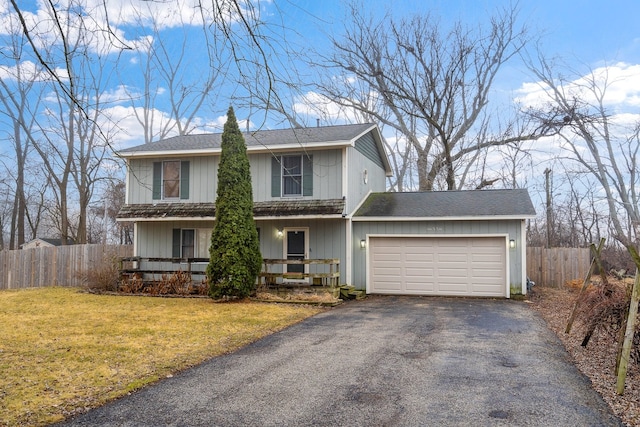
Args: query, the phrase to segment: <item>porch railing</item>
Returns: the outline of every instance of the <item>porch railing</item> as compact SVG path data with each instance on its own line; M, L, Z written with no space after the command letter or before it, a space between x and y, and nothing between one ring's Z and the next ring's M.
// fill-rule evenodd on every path
M339 284L340 273L339 269L340 259L305 259L301 260L281 259L263 259L263 268L259 275L259 283L269 286L273 286L302 281L307 282L311 285L330 286L335 286ZM210 260L206 258L165 258L139 257L125 257L120 259L120 279L127 280L133 278L152 281L159 279L163 275L175 273L179 271L187 273L192 277L201 275L204 280L206 265ZM284 272L284 265L304 265L303 272Z
M340 274L339 269L340 259L304 259L300 260L288 259L263 259L263 270L259 275L262 283L267 286L271 286L298 281L310 281L310 285L333 286L338 286ZM304 265L303 272L284 272L284 265ZM274 271L274 267L283 271L278 272ZM312 267L315 271L307 272Z
M192 276L206 276L205 268L194 268L195 265L204 266L209 262L209 258L165 258L139 257L125 257L120 259L120 279L137 278L142 280L146 279L153 280L163 275L175 273L179 271L188 273Z

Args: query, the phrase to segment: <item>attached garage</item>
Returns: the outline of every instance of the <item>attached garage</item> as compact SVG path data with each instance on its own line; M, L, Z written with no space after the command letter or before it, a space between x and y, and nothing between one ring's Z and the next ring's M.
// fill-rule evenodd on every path
M523 189L509 190L490 190L396 193L372 193L352 217L352 283L371 294L491 297L508 298L513 294L526 294L526 220L535 217L535 212L527 191Z
M507 297L507 280L506 241L505 237L458 237L370 236L368 257L370 293L381 294L399 294L455 296Z

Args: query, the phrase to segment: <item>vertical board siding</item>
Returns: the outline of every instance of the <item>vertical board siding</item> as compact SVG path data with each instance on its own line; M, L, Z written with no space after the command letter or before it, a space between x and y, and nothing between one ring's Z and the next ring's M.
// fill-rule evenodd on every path
M527 247L527 273L532 281L539 285L553 287L562 287L568 281L579 279L584 280L589 269L591 260L589 248L559 248Z
M348 148L348 164L347 181L348 185L346 197L347 206L345 211L349 213L355 209L369 192L382 192L386 191L386 173L383 167L382 167L358 150L353 148ZM364 171L367 170L368 179L366 183L364 181Z
M381 168L384 168L384 164L374 138L372 132L369 132L361 137L355 141L355 149L363 154Z
M341 149L326 150L309 152L294 152L278 153L278 155L299 155L312 156L313 164L313 196L304 196L305 199L331 199L342 198L342 166ZM279 190L273 193L272 181L277 176L280 180L280 173L272 174L272 167L280 167L279 162L273 162L273 154L250 154L249 158L251 170L253 195L254 201L285 200L280 195Z
M54 286L77 287L84 285L84 275L89 271L99 266L104 262L111 262L112 258L132 256L134 248L130 245L112 245L90 244L88 245L76 245L5 251L0 251L0 289L15 289Z

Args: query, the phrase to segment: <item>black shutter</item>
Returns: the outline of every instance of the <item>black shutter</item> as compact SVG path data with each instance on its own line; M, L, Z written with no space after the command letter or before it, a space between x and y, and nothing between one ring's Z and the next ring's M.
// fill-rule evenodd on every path
M152 194L152 200L160 200L162 197L162 162L153 162L153 171Z
M309 155L303 155L303 196L313 196L313 156Z
M172 244L172 257L177 258L181 257L181 229L173 229Z
M280 157L276 156L272 156L271 185L271 197L281 197L281 166Z
M181 178L180 187L180 199L189 199L189 189L190 175L189 177L190 169L190 161L181 161L181 171L180 180Z

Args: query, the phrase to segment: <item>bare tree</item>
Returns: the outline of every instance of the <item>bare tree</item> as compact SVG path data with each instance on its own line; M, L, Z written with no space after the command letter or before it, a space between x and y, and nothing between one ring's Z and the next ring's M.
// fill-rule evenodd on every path
M219 70L221 62L220 51L228 52L230 60L226 61L227 66L236 68L228 74L233 77L233 81L247 87L260 84L261 92L268 105L275 99L280 99L275 89L276 72L271 65L273 56L285 42L284 38L276 39L264 29L265 25L260 16L261 10L259 2L252 0L195 0L192 8L200 17L199 21L204 39L204 45L196 47L208 56L211 70ZM84 100L76 98L74 87L83 85L79 77L71 72L71 65L67 60L70 53L67 26L64 16L72 10L76 25L90 27L95 35L100 38L103 47L121 51L138 49L137 43L124 38L123 33L111 23L120 19L104 0L89 3L83 0L59 3L51 0L41 2L48 10L50 16L49 25L43 30L40 23L33 25L24 6L19 5L16 0L9 0L10 9L16 14L37 62L41 64L60 88L60 92L76 104L77 110L89 116ZM40 42L41 31L46 32L47 40L59 40L57 55L53 57ZM175 13L185 6L179 1L151 0L138 6L173 6ZM61 75L59 67L67 71L66 75ZM176 14L168 18L174 21ZM181 102L176 99L175 106ZM171 72L171 67L164 70Z
M137 52L141 73L134 78L142 77L144 85L141 91L136 86L137 82L123 86L131 99L134 114L144 131L144 142L148 143L174 135L186 135L198 127L202 128L206 123L197 122L198 116L203 108L216 104L217 89L222 85L232 63L231 58L222 58L223 52L216 53L219 59L212 67L199 67L193 62L192 47L203 45L207 39L201 35L189 34L188 29L192 23L180 23L181 32L175 30L170 42L172 46L168 46L169 41L163 39L159 25L159 19L155 19L151 22L152 32ZM163 98L168 98L168 111L163 111L159 105L158 98L161 93ZM144 26L145 17L139 15L140 27ZM122 74L119 79L124 82L128 81L128 76ZM145 16L152 15L153 11L148 11Z
M31 134L36 127L34 113L39 107L42 96L42 91L40 83L42 79L42 68L30 62L22 62L21 58L26 47L26 39L21 35L13 30L19 25L9 16L6 21L8 27L7 36L2 37L3 51L5 59L0 76L0 101L2 105L0 121L4 122L9 133L5 136L10 142L13 149L10 173L15 182L10 227L9 248L18 249L25 241L25 218L27 214L27 200L25 187L28 185L25 171L29 163L28 159L31 149Z
M324 64L330 71L337 71L343 78L332 77L322 82L319 91L334 103L364 112L383 125L397 130L415 153L419 190L433 190L442 177L442 187L451 190L462 188L468 162L479 159L477 152L492 147L535 139L544 134L547 128L522 127L516 134L514 126L508 124L500 131L489 132L490 115L485 114L492 87L498 72L503 65L520 52L529 40L526 30L517 26L517 9L513 7L498 12L485 27L473 28L457 23L448 31L443 31L442 25L432 16L419 16L398 21L388 17L379 21L365 18L357 7L352 6L351 13L354 20L346 25L344 37L333 39L334 53ZM397 163L401 164L406 155L403 150Z
M616 82L609 77L609 67L594 68L585 75L580 75L571 80L558 74L550 62L539 56L537 63L531 63L531 68L539 81L543 93L547 98L547 103L537 108L535 115L550 125L554 125L560 130L558 134L566 155L597 181L599 190L603 193L602 199L608 207L612 236L626 248L636 266L636 277L626 330L623 360L628 359L640 294L640 257L638 251L640 232L640 210L638 186L640 182L638 174L640 145L640 120L629 122L624 116L613 114L608 108L608 89ZM620 368L625 372L619 376L618 393L622 394L626 369Z
M485 27L471 28L458 23L445 33L436 18L428 15L399 20L387 17L379 21L365 18L357 7L351 6L352 20L346 25L344 37L333 39L334 53L324 64L332 72L337 71L343 78L336 78L334 74L321 83L319 91L334 103L366 113L383 125L397 130L416 154L419 190L432 190L437 184L439 177L443 177L444 187L449 190L458 189L461 185L455 171L464 169L464 163L476 159L475 152L488 148L537 138L545 134L547 127L523 127L516 134L515 127L508 124L500 131L488 132L489 116L485 114L493 84L498 72L505 63L518 54L528 41L526 29L517 26L517 9L513 7L498 12ZM401 164L406 154L403 150L396 164Z
M100 124L109 122L102 115L102 95L110 77L104 74L108 68L104 64L111 47L105 52L100 51L101 46L91 28L85 26L83 20L78 20L75 11L82 6L72 2L63 13L52 8L51 13L56 17L55 24L64 36L50 44L50 28L45 28L42 33L31 33L31 39L38 38L40 44L47 47L39 51L40 57L54 63L59 60L57 46L62 45L64 67L56 70L70 84L62 87L56 78L49 87L53 96L48 97L44 116L37 120L38 132L31 131L26 134L34 150L39 154L56 201L60 237L64 243L71 239L78 243L87 243L87 209L93 195L93 188L96 180L100 179L101 169L109 144L108 127ZM77 198L73 204L73 216L70 207L73 197Z

